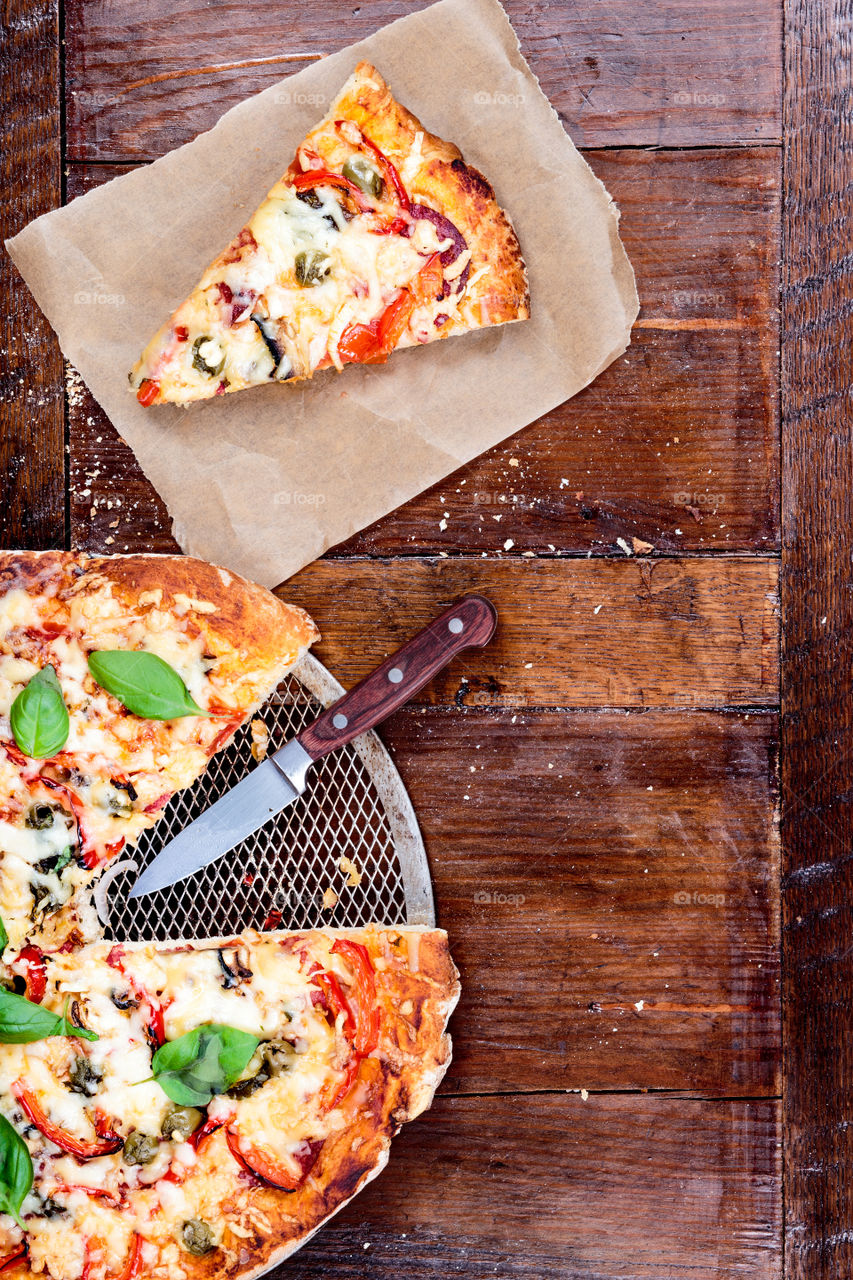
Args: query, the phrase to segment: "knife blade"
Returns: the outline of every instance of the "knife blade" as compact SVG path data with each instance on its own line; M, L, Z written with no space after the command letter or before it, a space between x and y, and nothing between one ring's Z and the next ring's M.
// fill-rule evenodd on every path
M458 654L469 647L482 647L492 638L498 618L493 605L483 596L472 594L461 597L280 749L265 760L167 844L137 879L128 897L134 899L180 882L225 854L300 797L305 787L307 770L325 754L340 747L380 723L412 697Z

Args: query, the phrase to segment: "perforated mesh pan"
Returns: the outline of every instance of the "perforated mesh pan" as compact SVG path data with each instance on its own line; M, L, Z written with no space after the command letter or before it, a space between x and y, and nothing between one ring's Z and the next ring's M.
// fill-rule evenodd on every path
M126 896L137 872L120 873L109 886L107 933L117 941L221 936L247 928L353 927L370 923L435 925L435 916L427 858L411 803L390 757L374 732L322 759L309 773L307 791L276 818L221 859L171 888L128 902ZM142 871L164 844L250 771L253 764L249 726L245 726L225 750L214 757L202 778L192 787L174 796L157 826L144 833L132 855ZM307 655L258 713L270 731L270 751L277 749L345 691L317 660ZM322 909L325 890L332 889L339 900L332 910Z

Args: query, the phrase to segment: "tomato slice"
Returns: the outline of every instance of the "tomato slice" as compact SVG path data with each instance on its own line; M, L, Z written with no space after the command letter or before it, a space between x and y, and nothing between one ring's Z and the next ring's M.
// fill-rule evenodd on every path
M80 1160L86 1160L113 1153L122 1146L122 1139L116 1134L94 1140L88 1141L67 1133L47 1117L34 1096L20 1078L11 1087L11 1091L34 1126L50 1141L62 1150Z
M41 1003L45 993L47 980L46 971L46 963L44 953L35 945L31 943L23 947L13 964L20 964L25 968L26 998L35 1003Z
M142 406L147 407L151 405L156 399L160 390L160 386L158 382L150 379L144 379L141 384L137 392L137 400Z
M362 944L339 938L332 945L331 952L344 956L353 974L353 985L350 1001L354 995L356 1025L353 1043L355 1054L359 1057L365 1057L377 1047L379 1034L380 1016L376 1001L375 971L367 948Z
M226 1132L226 1141L233 1156L244 1171L281 1190L294 1191L301 1186L316 1163L323 1144L322 1140L307 1141L303 1145L304 1150L294 1157L301 1168L298 1176L276 1164L268 1154L253 1148L240 1145L238 1135L228 1128Z

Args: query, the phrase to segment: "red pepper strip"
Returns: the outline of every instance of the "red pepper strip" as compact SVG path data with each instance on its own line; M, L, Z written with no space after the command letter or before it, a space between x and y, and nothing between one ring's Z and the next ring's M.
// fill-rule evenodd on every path
M411 204L397 169L384 153L364 132L359 129L362 141L378 163L387 181L394 191L400 207L409 214L411 210ZM335 125L339 134L345 141L349 141L341 128L348 123L355 123L336 119ZM409 226L404 220L403 225Z
M5 741L1 744L9 759L17 765L25 767L32 764L27 757L21 752L17 746Z
M401 208L410 214L411 208L411 203L396 167L372 140L362 131L362 140L383 169L394 190Z
M444 283L444 277L440 253L436 252L427 261L415 277L406 287L414 299L417 305L422 305L438 299L441 295Z
M129 1253L128 1259L122 1271L115 1280L134 1280L141 1270L142 1260L142 1251L143 1241L139 1233L134 1233L134 1240Z
M337 187L351 195L362 212L376 212L374 207L359 187L341 174L337 174L326 169L310 170L296 174L290 180L291 184L299 191L315 188L319 186L328 186Z
M403 289L378 318L368 324L351 324L344 331L338 343L338 354L343 363L355 362L362 363L382 363L386 361L389 353L395 348L407 325L415 306L413 297Z
M35 1003L41 1003L45 993L47 980L46 971L46 963L44 953L36 946L30 943L23 947L13 964L20 964L25 968L26 998Z
M111 1192L104 1189L80 1184L58 1184L56 1188L56 1194L66 1194L74 1192L81 1192L92 1198L107 1200L112 1208L122 1208L122 1201Z
M222 1127L223 1121L208 1118L188 1139L189 1144L192 1146L193 1150L197 1152L203 1140Z
M325 998L329 1010L335 1018L341 1013L344 1015L343 1032L351 1041L355 1033L356 1023L351 1009L345 997L335 974L322 970L312 976L312 982L319 987Z
M122 1139L116 1135L95 1141L87 1141L67 1133L47 1117L26 1085L19 1079L11 1087L11 1091L32 1123L50 1141L62 1150L80 1160L86 1160L113 1153L122 1145Z
M210 746L206 748L209 757L211 757L222 747L240 726L242 723L242 717L232 717L229 722L216 736Z
M155 381L150 379L146 379L142 381L137 392L137 399L140 404L146 407L150 406L156 399L160 390L160 385Z
M357 1077L361 1059L354 1054L350 1059L345 1070L345 1077L329 1101L324 1104L323 1108L324 1114L332 1111L349 1093Z
M317 1160L323 1141L306 1142L306 1152L295 1157L300 1167L300 1174L297 1178L289 1171L278 1166L269 1156L253 1148L247 1152L239 1146L237 1135L229 1129L226 1132L226 1140L233 1156L242 1169L265 1182L277 1188L288 1191L295 1191L304 1182Z
M121 1271L111 1280L133 1280L140 1272L142 1260L142 1238L138 1233L134 1233L133 1241L125 1264ZM80 1280L91 1280L93 1259L90 1257L87 1240L86 1251L86 1259Z
M370 228L372 234L383 235L393 234L400 235L404 235L409 232L411 224L405 219L401 217L395 217L392 221L384 225Z
M353 973L353 992L355 996L355 1013L356 1025L353 1045L355 1053L360 1057L365 1057L377 1047L379 1034L379 1010L376 1004L376 991L374 970L367 948L362 944L339 938L333 944L331 950L333 954L340 954L346 959Z
M0 1272L11 1266L16 1262L25 1259L28 1253L28 1247L25 1241L17 1250L0 1260Z

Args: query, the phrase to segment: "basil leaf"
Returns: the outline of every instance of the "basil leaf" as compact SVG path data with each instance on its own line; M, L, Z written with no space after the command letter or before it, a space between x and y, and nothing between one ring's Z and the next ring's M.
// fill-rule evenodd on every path
M71 862L73 854L70 846L66 846L57 857L56 861L52 869L55 874L62 870Z
M16 993L0 988L0 1043L15 1044L28 1043L51 1037L73 1036L92 1041L99 1039L97 1034L87 1029L74 1026L68 1022L64 1014L60 1016Z
M9 942L7 931L1 917L0 919L0 955L4 951Z
M178 673L158 655L140 650L106 650L90 653L88 660L89 669L96 681L134 714L146 719L157 720L169 720L191 715L209 716L208 712L196 704Z
M13 701L10 711L10 724L16 744L23 753L31 758L40 759L51 757L64 747L69 733L69 716L54 667L48 664L33 676Z
M161 1046L154 1055L152 1062L153 1077L172 1101L183 1106L204 1106L215 1096L224 1093L242 1073L260 1042L256 1036L226 1025L210 1023L196 1028L180 1037Z
M33 1185L33 1167L30 1153L25 1143L5 1117L0 1116L0 1212L10 1214L23 1229L20 1212L23 1201Z

